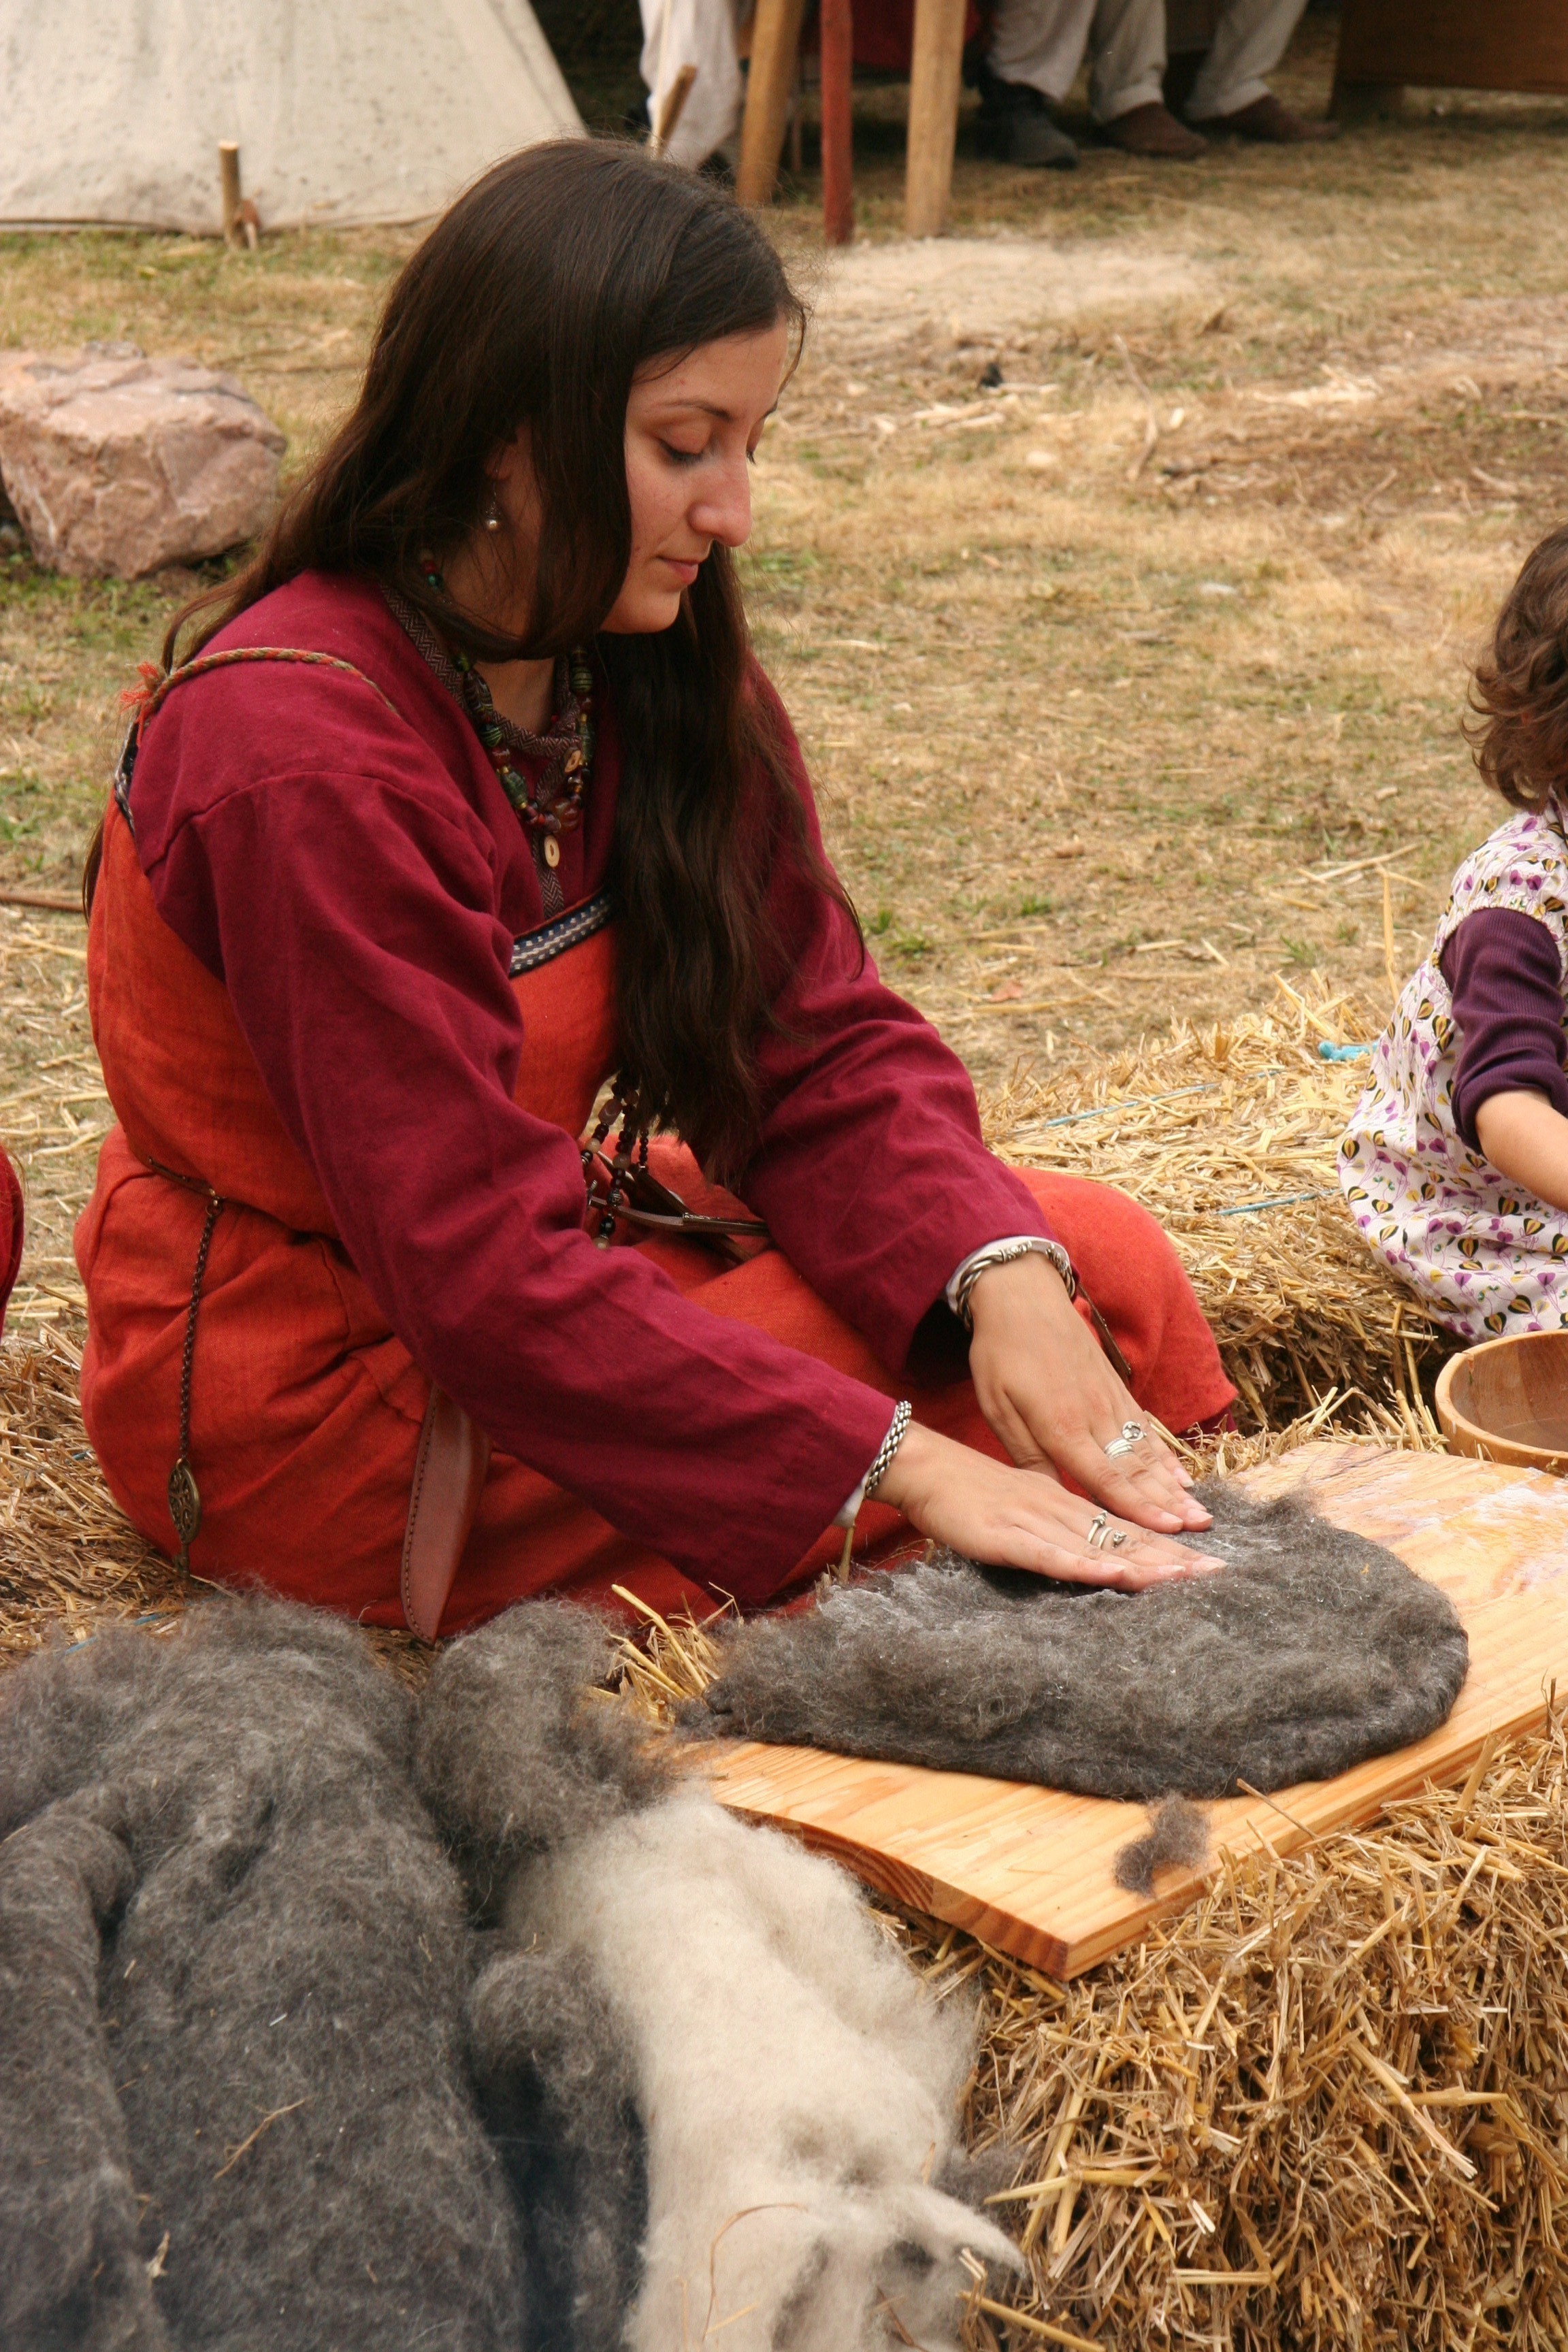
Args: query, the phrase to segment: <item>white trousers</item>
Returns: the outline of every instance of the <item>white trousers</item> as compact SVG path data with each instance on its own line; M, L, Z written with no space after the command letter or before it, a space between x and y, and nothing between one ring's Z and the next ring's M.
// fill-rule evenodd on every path
M1087 47L1090 56L1090 108L1096 121L1108 122L1137 107L1160 100L1166 58L1164 0L1001 0L987 64L1001 80L1029 85L1058 102L1071 89ZM1267 76L1279 64L1305 6L1305 0L1226 0L1211 47L1186 110L1193 121L1239 110L1267 93Z
M650 126L657 123L664 98L684 65L694 65L698 70L667 152L668 159L695 170L719 148L731 143L739 131L743 87L736 50L736 0L640 0L644 40L639 70L650 91L648 112Z

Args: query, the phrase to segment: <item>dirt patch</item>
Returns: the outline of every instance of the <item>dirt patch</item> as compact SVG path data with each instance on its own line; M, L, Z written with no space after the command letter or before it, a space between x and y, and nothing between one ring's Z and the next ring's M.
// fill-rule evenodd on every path
M828 263L816 300L813 339L820 361L861 362L935 338L957 345L994 341L1018 332L1097 314L1135 310L1144 313L1215 299L1215 273L1184 253L1131 246L969 236L864 245Z

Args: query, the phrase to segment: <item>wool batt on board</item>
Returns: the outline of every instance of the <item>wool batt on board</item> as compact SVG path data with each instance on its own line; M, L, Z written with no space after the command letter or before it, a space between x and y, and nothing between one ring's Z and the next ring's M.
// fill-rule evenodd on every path
M832 1591L809 1615L747 1622L726 1635L722 1674L686 1716L692 1728L1013 1780L1118 1799L1223 1796L1245 1780L1264 1791L1332 1775L1422 1738L1446 1720L1468 1668L1468 1639L1449 1600L1383 1548L1337 1528L1291 1498L1256 1506L1226 1481L1198 1489L1215 1521L1202 1543L1229 1564L1222 1573L1129 1595L984 1569L946 1551L910 1570Z
M1019 2259L1001 2232L952 2192L970 2186L955 2147L957 2099L973 2060L973 2018L932 2002L871 1922L863 1896L845 1874L777 1835L741 1825L700 1789L673 1789L648 1763L624 1711L578 1695L611 1667L607 1636L582 1613L535 1603L451 1645L436 1666L422 1710L418 1767L428 1801L500 1926L473 1999L475 2068L519 2183L531 2268L543 2275L554 2231L556 2289L584 2346L678 2352L722 2328L727 2352L866 2352L915 2341L936 2352L955 2348L963 2248L1009 2268ZM602 2177L600 2226L573 2238L572 2161ZM571 2158L551 2159L569 2191L552 2205L533 2175L542 2144L571 2133ZM581 2065L583 2020L602 2014L598 2071ZM625 2218L616 2232L607 2210L618 2195Z
M163 1638L114 1629L73 1650L47 1653L0 1679L0 2340L9 2352L265 2352L310 2344L348 2352L419 2341L462 2352L512 2352L524 2339L523 2279L503 2170L484 2135L467 2076L461 2019L469 1944L460 1886L411 1783L411 1703L356 1631L304 1610L260 1600L201 1603Z

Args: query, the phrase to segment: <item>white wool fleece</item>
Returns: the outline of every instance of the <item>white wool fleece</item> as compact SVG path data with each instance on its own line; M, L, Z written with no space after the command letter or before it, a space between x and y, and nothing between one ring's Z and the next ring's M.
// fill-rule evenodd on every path
M1017 2252L991 2222L933 2186L953 2149L956 2102L972 2062L973 2023L963 2012L940 2010L877 1930L848 1875L779 1834L742 1825L704 1793L686 1790L595 1833L520 1874L507 1908L507 1929L580 1954L601 1986L633 2054L647 2140L649 2212L643 2283L625 2335L628 2352L689 2352L723 2326L725 2352L874 2352L914 2340L929 2352L957 2352L958 2300L971 2283L959 2250L1016 2269Z

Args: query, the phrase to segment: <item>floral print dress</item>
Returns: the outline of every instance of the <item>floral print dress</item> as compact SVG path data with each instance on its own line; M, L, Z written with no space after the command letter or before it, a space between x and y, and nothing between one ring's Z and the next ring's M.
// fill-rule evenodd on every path
M1405 986L1388 1027L1372 1050L1371 1078L1340 1146L1338 1171L1348 1204L1367 1244L1418 1290L1436 1320L1476 1342L1510 1332L1568 1328L1568 1215L1535 1198L1500 1172L1458 1132L1451 1103L1460 1039L1439 961L1446 942L1466 916L1484 909L1522 912L1546 924L1568 972L1568 810L1554 797L1542 813L1515 812L1459 866L1428 955Z

